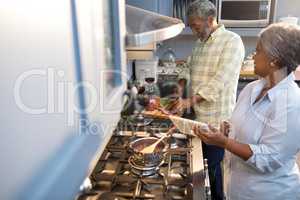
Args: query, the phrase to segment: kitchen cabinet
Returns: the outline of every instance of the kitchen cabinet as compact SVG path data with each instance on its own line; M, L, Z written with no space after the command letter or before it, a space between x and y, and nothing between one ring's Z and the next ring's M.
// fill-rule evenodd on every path
M125 90L125 44L125 1L121 0L81 1L54 0L44 1L35 0L25 1L12 0L0 5L1 16L0 21L2 28L0 40L1 46L0 64L4 67L1 73L1 127L0 154L1 162L0 199L16 200L21 199L39 200L66 199L75 199L82 183L89 174L105 145L112 133L110 129L118 122L120 116L122 95Z
M151 11L164 15L172 17L172 14L173 0L135 0L126 0L126 4L127 4L141 8L147 10Z
M126 4L127 4L137 7L147 10L154 12L160 13L159 12L159 0L149 0L151 1L147 0L126 0Z
M173 0L159 0L159 13L164 15L172 17L173 15Z

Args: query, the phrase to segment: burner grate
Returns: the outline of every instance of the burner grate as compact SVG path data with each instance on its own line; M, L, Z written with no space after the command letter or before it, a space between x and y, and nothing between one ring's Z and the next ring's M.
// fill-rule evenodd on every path
M128 149L129 143L139 137L132 134L130 135L113 135L106 148L98 162L91 176L93 186L92 193L87 199L91 200L102 199L105 193L112 194L118 199L123 200L135 199L138 200L148 199L153 200L185 200L190 199L188 196L189 187L191 183L190 176L191 172L190 165L190 138L180 139L175 139L181 142L179 148L170 149L166 155L165 159L159 165L149 169L140 169L142 166L138 166L131 162L131 155Z

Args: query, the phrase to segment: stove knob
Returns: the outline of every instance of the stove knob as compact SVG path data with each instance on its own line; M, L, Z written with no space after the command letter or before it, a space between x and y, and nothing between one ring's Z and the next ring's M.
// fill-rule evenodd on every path
M193 199L193 185L194 184L191 183L187 184L184 192L186 197L185 199Z
M207 159L204 159L204 164L205 180L205 196L206 200L211 200L211 192L210 183L209 176L208 167L208 163Z
M81 185L80 188L81 193L82 192L87 192L91 190L92 188L92 184L90 179L88 178L87 177Z

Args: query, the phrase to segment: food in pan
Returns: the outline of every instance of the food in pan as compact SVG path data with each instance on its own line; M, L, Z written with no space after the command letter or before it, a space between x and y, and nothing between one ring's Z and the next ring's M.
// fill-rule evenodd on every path
M155 110L151 111L145 111L142 113L145 117L146 116L154 118L163 119L168 119L169 117L168 115L164 113L160 110Z

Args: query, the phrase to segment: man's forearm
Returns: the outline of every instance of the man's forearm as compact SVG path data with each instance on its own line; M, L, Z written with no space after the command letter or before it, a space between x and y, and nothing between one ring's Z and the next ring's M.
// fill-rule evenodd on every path
M190 99L191 105L192 106L199 103L203 100L204 100L199 94L195 94L197 95L193 95Z

